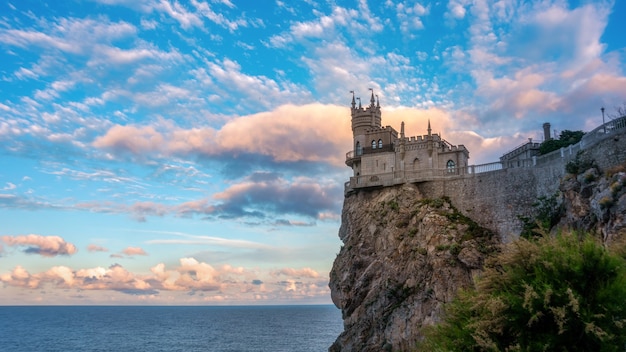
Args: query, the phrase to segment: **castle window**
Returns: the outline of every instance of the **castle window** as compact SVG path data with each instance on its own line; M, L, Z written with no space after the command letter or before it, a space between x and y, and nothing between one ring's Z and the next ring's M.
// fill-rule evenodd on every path
M454 161L450 160L449 159L446 165L446 166L448 173L454 173L455 171L455 165Z
M383 145L383 143L382 139L379 139L378 142L378 148L381 149L382 149Z
M356 155L358 156L362 155L362 148L359 141L357 141L356 144Z
M372 144L371 142L372 146L372 149L376 149L376 146L377 144L375 140L372 140Z

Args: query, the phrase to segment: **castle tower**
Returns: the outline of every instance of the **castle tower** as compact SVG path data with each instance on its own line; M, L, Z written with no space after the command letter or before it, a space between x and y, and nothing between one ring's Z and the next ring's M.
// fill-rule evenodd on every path
M372 95L370 99L370 105L365 108L361 107L361 98L355 98L359 100L359 105L357 108L353 90L352 92L352 108L351 112L352 118L352 133L355 138L360 135L364 135L366 131L375 128L381 128L382 126L380 108L380 104L374 98L374 91L370 88Z
M360 98L356 98L359 102L358 108L356 105L354 91L350 91L353 95L351 106L351 122L353 134L354 150L357 152L368 145L365 139L366 132L374 129L378 129L382 128L381 111L379 102L374 97L373 91L370 87L371 94L370 105L364 108L361 105Z

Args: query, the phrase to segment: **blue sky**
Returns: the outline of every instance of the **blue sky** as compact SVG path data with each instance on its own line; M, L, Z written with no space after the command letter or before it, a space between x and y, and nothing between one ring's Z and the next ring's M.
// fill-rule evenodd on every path
M341 244L337 236L345 182L351 173L343 161L351 146L350 114L351 90L367 99L371 87L381 100L383 124L398 127L405 120L407 136L425 134L428 121L447 141L468 147L471 164L487 163L529 139L542 140L542 124L550 121L553 130L590 130L602 122L600 106L609 113L626 101L624 16L626 5L624 1L499 1L477 0L421 1L360 1L98 0L38 1L22 0L0 2L0 304L240 304L329 303L328 273Z

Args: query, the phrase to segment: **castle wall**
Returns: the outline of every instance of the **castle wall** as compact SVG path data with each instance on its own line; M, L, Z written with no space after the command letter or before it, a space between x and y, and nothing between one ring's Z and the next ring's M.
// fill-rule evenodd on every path
M380 174L387 173L391 173L393 168L395 167L396 154L392 152L383 152L379 153L375 153L371 154L363 155L361 159L361 176Z
M539 159L536 167L510 168L491 172L475 174L469 177L459 177L418 183L418 189L427 198L449 197L454 205L460 211L481 225L498 233L506 241L516 238L522 230L522 223L518 216L528 216L534 213L533 203L541 196L549 197L559 191L560 181L566 174L565 167L568 162L575 160L578 149L573 147L556 151ZM626 165L626 132L615 135L608 135L592 147L584 149L583 159L594 160L601 172L617 165Z

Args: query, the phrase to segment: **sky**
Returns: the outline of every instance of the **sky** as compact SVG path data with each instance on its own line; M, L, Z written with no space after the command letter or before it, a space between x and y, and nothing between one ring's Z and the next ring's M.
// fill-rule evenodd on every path
M398 129L404 120L407 137L426 134L427 124L453 145L464 144L470 152L470 165L489 163L529 139L543 140L542 123L549 122L555 135L566 129L589 131L602 123L601 107L606 107L607 121L626 100L626 1L519 1L507 0L371 1L102 0L2 0L0 12L0 305L60 304L153 305L330 304L328 275L342 242L338 239L344 184L351 174L344 157L352 147L350 120L351 91L368 103L371 89L379 97L384 124Z

